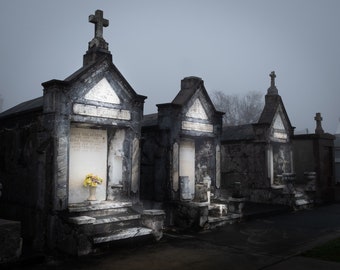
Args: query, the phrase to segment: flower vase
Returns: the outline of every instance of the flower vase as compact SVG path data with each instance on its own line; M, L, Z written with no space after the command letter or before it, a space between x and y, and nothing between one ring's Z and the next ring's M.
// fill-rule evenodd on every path
M89 201L93 201L97 200L96 197L96 187L90 186L89 189L89 196L87 200Z

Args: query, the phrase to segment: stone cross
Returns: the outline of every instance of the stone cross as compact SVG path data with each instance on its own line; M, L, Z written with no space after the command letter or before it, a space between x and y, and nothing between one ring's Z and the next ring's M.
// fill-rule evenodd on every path
M271 77L271 84L267 92L270 95L278 95L278 91L275 85L275 80L276 76L275 71L272 71L269 76Z
M316 113L316 116L314 118L316 122L316 126L315 133L318 134L323 134L324 132L323 127L322 129L322 125L321 123L323 119L321 116L321 113Z
M269 76L271 77L271 87L275 87L275 80L276 76L275 71L272 71Z
M89 18L89 22L94 23L95 25L95 37L93 38L103 38L103 27L107 27L109 24L109 20L103 18L103 11L101 10L96 10L95 13L95 15L90 15Z

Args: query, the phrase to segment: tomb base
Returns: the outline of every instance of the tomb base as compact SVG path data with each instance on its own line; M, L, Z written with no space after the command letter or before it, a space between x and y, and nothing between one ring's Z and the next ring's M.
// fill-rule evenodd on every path
M243 197L240 198L230 197L228 207L230 212L232 213L241 214L243 213L243 209L245 202L245 198Z
M162 238L163 234L165 216L165 212L162 210L153 209L151 210L144 210L142 214L142 225L150 229L152 229L153 233L154 237L155 235L156 240L160 240Z
M90 200L82 203L70 204L68 210L67 216L63 216L58 224L59 228L56 228L59 233L58 241L57 245L62 251L73 255L80 256L95 252L113 245L119 241L121 242L130 239L127 241L138 241L152 239L158 240L163 236L162 232L165 214L162 210L148 210L141 213L132 207L132 202L126 201L116 202L118 201L101 201L93 204Z
M0 264L9 262L17 260L21 255L22 249L21 226L21 222L15 221L0 219Z

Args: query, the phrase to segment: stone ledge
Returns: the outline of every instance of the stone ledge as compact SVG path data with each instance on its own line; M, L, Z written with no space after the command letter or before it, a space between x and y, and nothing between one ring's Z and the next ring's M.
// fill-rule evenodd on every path
M133 215L115 216L97 217L95 223L96 224L115 223L113 222L127 221L131 220L140 219L141 215L139 214L133 214Z
M86 202L81 203L77 204L70 204L68 208L69 212L83 212L88 211L103 210L119 208L129 207L133 206L131 202L114 202L104 201L102 202L101 202L94 204Z
M143 215L148 215L152 216L165 215L165 211L164 210L154 209L149 209L147 210L143 210Z
M230 220L230 217L228 216L222 216L218 217L208 216L208 222L211 223L222 221L226 221Z
M114 241L131 238L147 235L151 235L152 234L152 230L147 228L139 227L135 227L133 228L125 229L115 233L108 235L102 236L98 236L93 238L93 243L96 244L109 242Z
M96 222L96 218L91 217L87 216L79 216L77 217L71 217L68 219L70 223L79 225L90 224L94 224Z
M271 185L271 188L275 190L279 189L283 189L287 186L283 185L273 185L275 184Z
M299 199L295 201L295 204L298 206L306 205L311 204L310 202L305 199Z

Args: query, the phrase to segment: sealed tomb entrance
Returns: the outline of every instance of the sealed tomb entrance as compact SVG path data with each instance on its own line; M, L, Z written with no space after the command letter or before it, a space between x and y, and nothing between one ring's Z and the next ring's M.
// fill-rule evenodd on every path
M83 181L86 175L91 173L100 177L103 179L103 183L97 186L96 197L98 201L109 200L114 200L116 196L113 190L116 189L122 190L123 186L123 160L124 152L123 148L125 136L125 129L120 129L110 130L104 129L84 127L72 125L70 134L69 161L69 188L68 192L69 198L69 203L79 203L87 200L89 193L88 189L83 186ZM111 187L108 191L108 186Z
M191 200L194 198L195 192L195 142L194 140L186 139L182 139L180 143L179 160L179 175L182 176L186 176L187 178L188 183L184 184L185 183L181 183L182 187L181 188L182 190L181 199L186 200Z
M107 183L106 179L107 173L107 130L99 129L83 128L72 126L70 134L70 142L69 153L70 157L69 166L69 203L76 203L83 202L87 198L89 191L83 187L83 181L86 175L90 173L97 175L103 179L103 183L97 186L96 196L98 200L106 200L106 189Z

